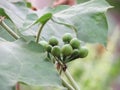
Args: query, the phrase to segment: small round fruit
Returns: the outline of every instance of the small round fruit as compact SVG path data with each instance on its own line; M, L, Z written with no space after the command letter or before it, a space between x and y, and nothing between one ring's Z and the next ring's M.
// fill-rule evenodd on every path
M40 41L39 44L42 45L46 50L46 48L48 45L49 44L45 41Z
M85 58L88 54L88 49L84 47L83 47L78 51L80 52L79 57L81 58Z
M52 46L51 45L47 45L46 50L46 51L50 53L52 49Z
M73 50L70 44L67 44L63 45L63 46L61 50L63 56L67 56L71 55Z
M63 35L62 39L64 43L69 43L71 41L72 37L73 36L69 33L67 33Z
M53 46L58 45L59 42L58 41L56 38L57 37L52 36L49 40L49 44Z
M78 49L80 46L80 42L77 38L73 38L70 42L70 46L71 45L73 49Z
M52 55L58 57L60 57L61 51L60 47L58 46L54 46L51 51Z

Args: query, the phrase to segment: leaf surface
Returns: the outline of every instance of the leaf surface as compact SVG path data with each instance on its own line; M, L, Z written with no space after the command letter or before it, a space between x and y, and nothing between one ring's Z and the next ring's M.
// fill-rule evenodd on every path
M0 89L3 90L12 90L16 83L19 82L25 83L25 84L33 86L51 86L55 87L56 86L60 87L61 85L61 81L55 69L51 63L46 60L46 54L42 46L33 42L28 43L30 44L25 43L23 40L19 40L13 43L11 42L1 41L0 44L0 78Z

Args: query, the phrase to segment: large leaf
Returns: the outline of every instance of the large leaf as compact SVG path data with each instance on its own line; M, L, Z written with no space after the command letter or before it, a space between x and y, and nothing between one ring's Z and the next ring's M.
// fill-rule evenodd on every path
M55 9L52 10L53 13L55 11L56 13L53 15L53 18L55 22L49 21L51 22L48 22L43 30L42 35L43 38L48 39L53 35L59 37L57 38L61 38L64 33L69 32L74 34L72 35L75 35L75 31L71 29L75 28L73 29L77 30L77 37L81 40L85 42L94 43L100 43L104 45L106 45L107 41L108 25L107 20L105 14L108 9L112 7L104 0L92 0L78 5L72 6L74 7L66 8L62 9L62 11L60 11L58 9L60 8L61 9L61 7L57 7L57 9ZM59 24L55 24L56 21ZM58 10L58 11L56 12L56 10ZM65 27L66 25L68 27ZM61 24L63 25L58 25ZM64 24L65 26L63 26ZM27 32L29 32L28 30Z
M58 36L56 37L61 38L64 33L68 32L73 33L74 36L75 34L76 33L72 30L73 28L77 30L77 37L81 40L86 42L95 43L101 43L105 45L106 45L107 39L107 37L108 27L106 18L105 13L107 10L107 9L111 7L105 0L93 0L77 5L73 6L64 10L60 8L63 11L60 11L58 10L59 6L57 9L57 13L54 14L54 21L59 22L57 23L62 23L63 25L55 24L54 22L50 21L47 23L43 29L43 30L42 34L41 34L44 39L48 39L53 35ZM9 16L16 24L18 26L22 26L21 24L25 23L23 22L25 21L29 21L29 19L27 19L25 20L27 14L22 12L24 11L20 9L12 4L11 4L7 2L6 4L2 3L1 5L3 9L4 8L6 12ZM35 35L37 31L37 27L39 26L36 26L36 28L29 29L26 31L22 31L21 33L25 35ZM20 25L18 25L18 21L16 23L16 20L18 20L20 21ZM38 18L35 19L39 19L39 17L44 13L40 13ZM16 10L20 11L20 14L16 13L16 11ZM13 16L15 17L16 15L16 19L14 20L13 17ZM12 8L8 9L8 6L10 7ZM15 14L13 15L11 14L14 13L15 11ZM16 8L16 9L13 9L13 7ZM66 25L68 27L65 27ZM35 20L32 22L33 23ZM31 24L30 22L29 25ZM54 12L53 10L52 12ZM9 12L13 12L11 13ZM20 20L18 19L22 19ZM63 26L64 24L65 26ZM69 27L70 26L72 27Z
M107 35L108 27L106 18L105 13L107 10L107 9L111 7L105 0L92 0L87 2L86 2L82 4L77 5L62 11L57 13L54 16L56 21L57 20L59 22L70 24L70 25L75 26L75 27L77 30L77 37L81 40L87 42L97 43L95 42L101 43L105 45L106 45L107 37Z
M61 81L55 69L51 63L47 61L46 60L46 53L44 51L43 47L33 42L26 44L23 40L19 40L17 41L12 43L12 42L1 41L0 44L0 90L12 90L13 86L16 86L14 85L18 82L26 83L25 84L39 87L40 86L51 86L55 87L56 86L60 87L61 85Z

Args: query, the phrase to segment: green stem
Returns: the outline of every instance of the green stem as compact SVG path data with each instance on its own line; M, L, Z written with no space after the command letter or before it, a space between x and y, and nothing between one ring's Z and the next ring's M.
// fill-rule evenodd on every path
M66 68L66 71L64 73L67 78L70 82L71 84L75 89L76 90L80 90L79 86L77 84L72 77L68 70Z
M63 86L67 87L68 90L75 90L71 85L62 78L61 77Z
M59 24L65 25L66 26L72 29L76 32L77 32L77 29L72 25L65 23L57 21L52 18L51 20L56 23Z
M38 31L36 39L37 44L39 41L40 35L43 28L45 24L41 24Z
M16 39L20 38L12 29L5 24L5 22L1 21L0 25L5 28L6 31L12 36Z
M73 87L76 89L74 90L79 90L80 90L79 86L77 84L67 69L64 71L63 72L64 74L70 82ZM59 59L58 61L55 57L55 60L59 62L63 67L64 65ZM75 89L72 89L69 90L73 90Z

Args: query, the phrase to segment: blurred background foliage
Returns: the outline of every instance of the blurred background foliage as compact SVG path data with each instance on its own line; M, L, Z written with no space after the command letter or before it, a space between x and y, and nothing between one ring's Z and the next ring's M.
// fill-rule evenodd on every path
M114 8L111 9L106 12L107 17L109 25L108 38L108 43L106 47L101 46L103 45L97 44L85 44L88 46L89 50L89 55L84 59L80 59L73 61L72 62L68 64L70 72L71 72L74 78L80 86L81 88L81 90L120 90L120 0L107 0ZM78 3L82 3L89 0L78 0Z

